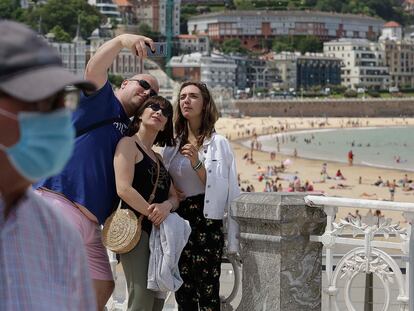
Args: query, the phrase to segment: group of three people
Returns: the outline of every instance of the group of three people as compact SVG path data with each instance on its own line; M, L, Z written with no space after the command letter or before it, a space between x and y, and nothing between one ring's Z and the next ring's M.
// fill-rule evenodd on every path
M147 216L143 222L143 230L139 243L132 251L120 255L129 289L129 310L162 310L163 301L157 298L156 293L146 289L149 254L149 239L152 223L157 226L163 222L171 211L175 211L183 218L189 221L192 231L188 242L179 260L179 270L184 283L176 293L176 299L180 310L220 310L219 282L223 249L224 245L223 222L224 214L231 200L239 194L234 158L227 140L214 132L214 125L219 115L210 93L204 83L186 82L181 87L176 108L175 137L173 135L173 110L171 105L164 97L156 96L147 99L135 114L126 137L121 139L116 149L114 161L116 185L118 193L127 208L131 208L139 215ZM158 156L152 148L154 144L164 147L162 160L160 164L158 183L153 205L146 203L156 180Z
M97 92L85 86L78 108L72 115L73 126L76 130L73 153L59 174L52 169L34 178L28 178L16 165L14 159L7 158L6 166L15 174L24 180L23 186L41 177L48 177L34 184L37 193L50 203L56 214L76 228L83 241L84 249L78 251L81 257L86 249L89 272L95 291L97 309L102 311L113 290L114 284L106 250L102 244L100 227L112 212L119 196L123 201L123 205L146 217L140 242L130 253L121 256L127 280L129 293L128 310L161 310L163 302L156 299L154 293L146 289L146 283L149 253L148 240L151 224L160 225L172 210L190 222L192 233L180 259L179 266L184 283L176 295L180 310L220 310L219 287L220 266L224 241L223 230L223 220L227 212L229 250L236 253L238 245L236 234L237 226L229 213L229 204L239 193L235 163L231 148L227 140L215 132L214 125L218 118L218 112L210 93L204 83L188 82L181 86L174 115L175 136L173 132L173 109L168 100L156 95L159 88L157 80L149 74L140 74L124 81L115 93L108 81L107 72L117 54L124 48L129 48L135 55L146 57L146 44L153 46L152 40L146 37L126 34L117 37L105 43L88 62L84 77L95 84ZM151 206L146 202L155 182L155 177L158 158L152 148L155 143L164 147L155 197ZM8 187L5 183L1 189L2 198L0 206L13 207L16 199L9 200ZM76 310L91 310L90 304L80 302ZM36 310L33 296L27 303L30 310ZM38 286L37 290L47 296L51 294L47 289ZM52 80L59 81L59 74L51 74ZM56 154L60 154L65 148L57 146ZM52 90L56 92L64 90L62 85ZM8 292L7 288L0 291L2 297ZM8 156L6 147L0 156ZM31 34L31 41L41 40ZM38 67L42 68L43 63L39 60ZM7 146L13 146L13 142L7 142ZM33 101L28 94L27 102ZM53 143L53 137L46 142ZM33 281L28 280L29 288ZM71 84L77 81L66 81Z

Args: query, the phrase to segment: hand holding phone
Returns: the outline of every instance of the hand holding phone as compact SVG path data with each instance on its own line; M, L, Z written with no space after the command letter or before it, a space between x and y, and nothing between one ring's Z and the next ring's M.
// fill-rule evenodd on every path
M147 52L147 56L150 57L166 57L167 53L167 47L166 42L155 42L153 43L154 47L154 51L153 52L148 44L146 44Z

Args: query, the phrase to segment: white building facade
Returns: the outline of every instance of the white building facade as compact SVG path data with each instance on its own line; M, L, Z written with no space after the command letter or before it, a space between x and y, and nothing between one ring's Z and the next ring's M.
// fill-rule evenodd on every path
M365 39L346 39L344 38L324 43L324 54L330 56L342 59L343 65L341 72L341 84L350 88L366 88L387 89L390 84L389 70L386 64L385 52L378 42L372 42Z
M75 37L71 43L61 42L54 42L54 38L53 34L47 34L46 38L49 44L55 48L62 60L63 66L68 70L78 75L83 75L86 65L86 41L79 37Z

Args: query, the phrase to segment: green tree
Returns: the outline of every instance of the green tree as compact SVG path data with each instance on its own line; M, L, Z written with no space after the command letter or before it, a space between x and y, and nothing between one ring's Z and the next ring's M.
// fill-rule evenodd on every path
M248 53L247 49L243 47L240 40L238 39L228 39L223 42L223 44L221 44L220 49L223 53L227 54L234 53L239 53L246 54Z
M23 21L28 24L37 29L40 19L41 21L41 29L43 33L46 33L56 26L59 26L73 38L76 33L78 22L78 15L80 22L80 32L83 38L89 37L92 31L99 26L103 18L103 17L95 7L88 4L87 1L81 0L50 0L43 5L39 5L29 8L22 17Z
M288 51L293 52L294 50L294 48L291 42L289 42L289 38L283 37L273 39L272 50L278 53L282 52L283 51Z
M69 34L63 30L60 26L55 26L49 31L55 35L55 40L58 42L71 42L71 38Z
M238 10L251 10L255 8L252 2L253 1L247 0L234 0L234 4Z
M15 19L16 12L20 7L20 1L18 0L0 0L0 19Z
M295 50L299 51L303 54L307 52L321 52L323 49L323 44L321 40L318 37L314 36L306 36L304 37L296 37L295 40Z

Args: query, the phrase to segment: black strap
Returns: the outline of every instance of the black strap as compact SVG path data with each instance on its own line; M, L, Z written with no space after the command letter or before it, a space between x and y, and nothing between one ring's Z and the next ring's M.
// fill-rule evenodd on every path
M88 126L85 128L76 131L76 138L86 133L95 129L106 125L111 124L115 122L120 121L122 122L122 119L118 117L114 118L108 119L101 121L97 122Z

